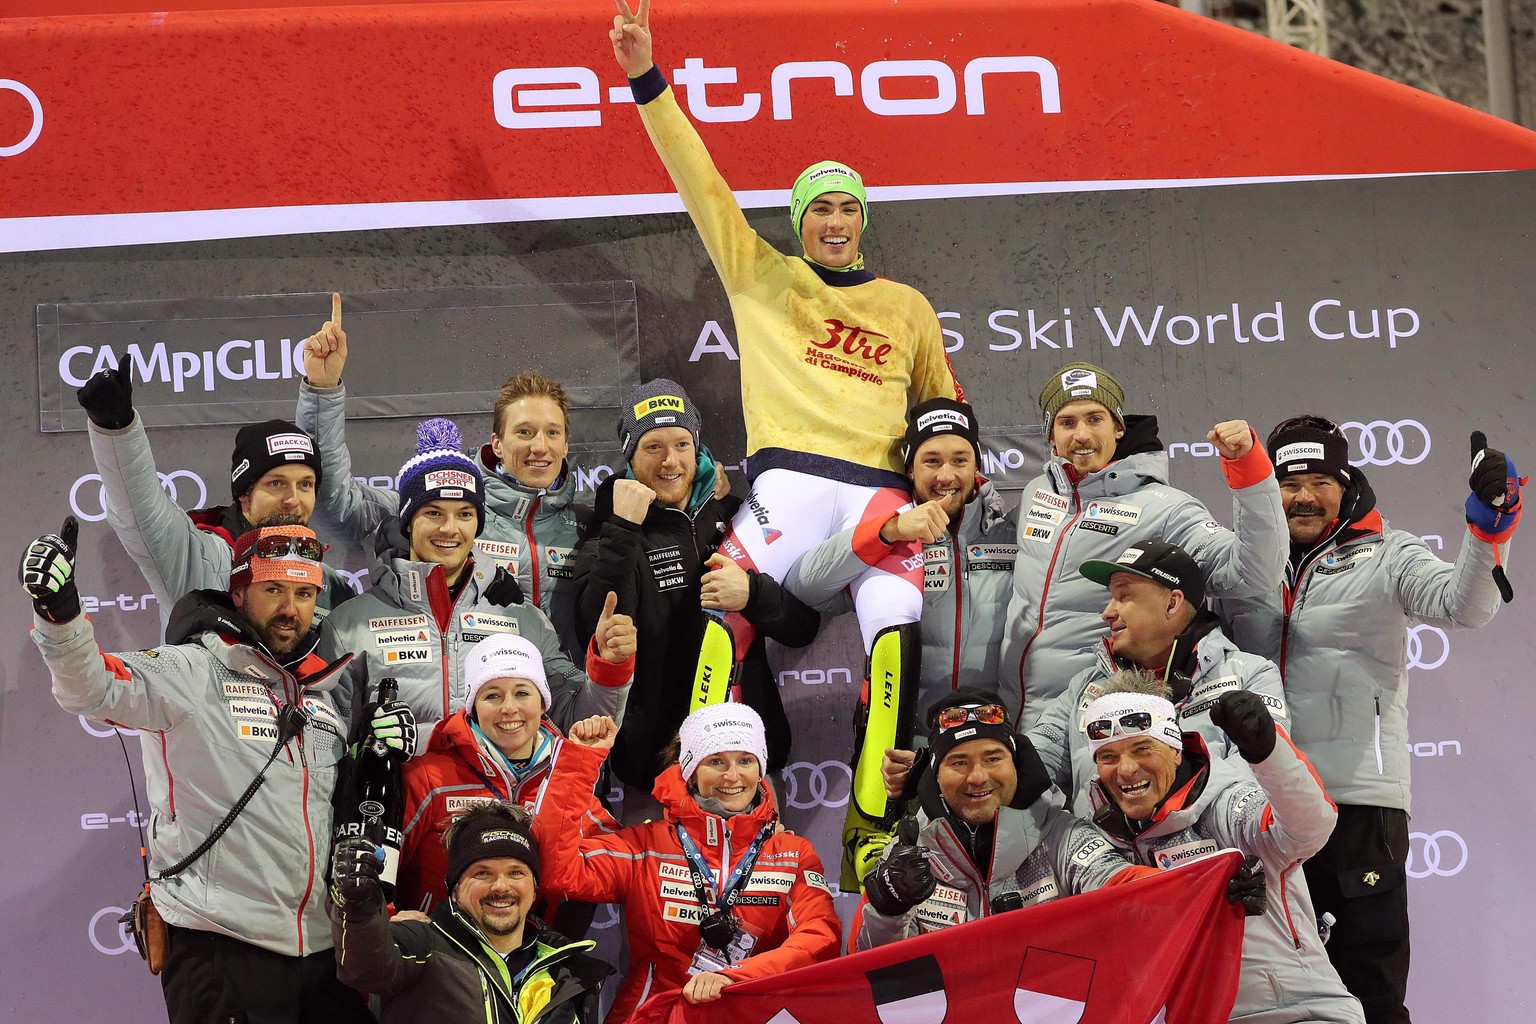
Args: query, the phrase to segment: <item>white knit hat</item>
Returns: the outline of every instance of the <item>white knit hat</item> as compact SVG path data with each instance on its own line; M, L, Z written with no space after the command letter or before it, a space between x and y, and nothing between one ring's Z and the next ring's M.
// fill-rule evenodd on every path
M552 705L542 654L534 643L520 635L505 633L498 633L474 645L466 657L464 676L468 691L466 706L472 709L479 691L485 684L494 680L511 678L527 680L537 688L543 700L543 710L547 711Z
M1083 714L1080 726L1086 733L1089 723L1107 720L1111 723L1110 732L1100 738L1088 737L1090 752L1095 753L1105 744L1133 737L1145 735L1178 750L1182 750L1182 733L1174 705L1166 699L1148 694L1128 692L1117 692L1100 696L1090 704ZM1127 728L1122 718L1137 713L1147 713L1150 717L1150 725L1144 729Z
M681 725L679 766L685 780L689 779L700 761L708 756L727 751L743 751L756 755L765 773L767 760L765 729L759 714L747 704L728 702L706 706L689 715Z

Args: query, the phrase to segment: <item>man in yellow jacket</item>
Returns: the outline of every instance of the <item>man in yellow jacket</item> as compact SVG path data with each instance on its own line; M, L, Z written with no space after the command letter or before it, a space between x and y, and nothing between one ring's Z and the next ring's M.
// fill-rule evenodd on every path
M870 567L849 586L869 661L845 840L844 886L857 884L877 856L886 800L879 769L884 747L910 736L922 600L922 542L936 539L945 524L932 524L931 535L901 536L895 517L909 505L901 446L909 406L935 397L964 398L947 362L938 319L927 299L909 286L878 278L866 268L858 245L869 214L864 184L856 171L834 160L813 164L793 184L790 216L805 253L784 256L754 232L653 59L648 0L633 13L625 0L615 0L618 10L610 36L616 60L628 76L642 121L706 247L729 298L737 332L751 494L733 521L720 550L740 565L782 579L803 553L827 538L854 527L854 548ZM696 675L694 707L723 698L735 654L750 645L751 627L734 612L708 630Z

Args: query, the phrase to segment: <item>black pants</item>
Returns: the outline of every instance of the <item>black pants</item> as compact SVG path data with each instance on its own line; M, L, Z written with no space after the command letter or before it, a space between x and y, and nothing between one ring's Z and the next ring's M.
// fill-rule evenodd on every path
M1409 925L1405 866L1408 853L1408 815L1402 810L1340 804L1337 826L1325 847L1304 864L1304 871L1318 917L1330 912L1337 920L1325 949L1348 990L1362 1002L1368 1024L1411 1024L1404 1002L1409 966Z
M299 957L284 956L222 935L171 926L168 960L160 976L170 1024L372 1024L374 1019L360 995L337 980L332 950Z

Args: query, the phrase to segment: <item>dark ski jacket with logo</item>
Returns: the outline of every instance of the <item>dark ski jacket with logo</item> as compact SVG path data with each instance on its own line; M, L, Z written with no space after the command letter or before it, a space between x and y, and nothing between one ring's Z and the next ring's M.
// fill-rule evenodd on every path
M399 681L399 699L409 705L416 719L418 752L425 750L435 724L464 707L467 696L464 664L475 643L497 633L512 633L530 640L541 652L553 704L545 713L560 729L591 715L608 715L623 723L633 659L614 666L588 652L585 672L567 657L547 616L529 601L496 601L486 593L491 584L469 565L466 580L456 599L450 594L441 565L412 561L396 518L390 517L374 537L374 585L339 610L328 623L321 653L357 655L347 673L350 685L341 696L352 703L342 708L350 715L360 713L365 684L371 700L381 679L392 676Z
M168 627L173 607L182 597L196 590L228 590L235 539L252 528L241 513L239 503L186 511L168 496L161 483L142 420L135 414L132 424L114 431L90 424L88 430L93 458L102 480L107 518L119 539L144 576L159 605L161 624ZM330 610L356 594L351 585L327 564L323 569L324 585L316 604L315 619L323 619Z
M979 478L979 488L949 531L936 542L923 545L924 577L920 671L915 734L926 737L927 725L921 714L936 700L963 685L994 689L1017 548L1015 516L991 482ZM849 529L812 548L796 564L784 583L793 594L822 612L836 614L853 609L846 589L870 564L854 550L855 530Z
M1495 563L1493 545L1465 533L1456 563L1439 560L1419 536L1390 528L1376 508L1374 493L1359 469L1344 497L1338 522L1310 550L1293 551L1284 583L1262 596L1222 601L1219 607L1237 644L1279 663L1296 739L1318 770L1332 798L1342 804L1411 810L1408 740L1408 630L1417 623L1443 628L1486 626L1501 604L1491 571ZM1420 663L1444 659L1446 652L1431 632L1420 633ZM1500 545L1501 558L1508 561L1508 541Z
M1320 849L1331 834L1338 814L1313 769L1282 728L1269 758L1250 766L1238 756L1213 761L1200 734L1185 732L1183 759L1170 791L1148 822L1133 822L1117 809L1097 781L1091 785L1096 824L1137 863L1169 869L1226 848L1257 856L1263 862L1267 887L1267 911L1246 921L1238 992L1230 1021L1257 1024L1298 1024L1310 1021L1365 1024L1360 1003L1348 993L1325 952L1301 864Z
M741 501L738 497L713 498L715 465L703 451L689 512L653 503L643 524L638 526L612 513L612 491L616 477L604 481L597 490L592 530L577 552L575 579L578 635L584 644L591 639L608 592L618 595L617 612L633 616L638 633L636 669L625 721L610 759L617 776L628 785L648 793L662 767L659 756L687 715L706 614L699 603L705 561L716 550ZM819 629L820 616L763 573L751 572L751 594L743 614L759 631L740 668L741 699L759 712L766 727L770 770L777 770L787 761L791 730L766 656L765 637L794 648L810 644Z
M438 903L430 923L415 921L391 923L382 904L373 913L344 912L328 899L338 978L359 991L382 996L381 1024L431 1024L436 1022L506 1024L599 1024L599 993L604 980L614 969L589 953L596 945L591 941L571 941L530 919L525 926L537 928L532 962L514 976L502 956L484 942L481 931L450 902Z
M477 573L487 585L499 565L513 574L526 598L539 608L554 624L567 655L575 660L583 650L575 638L571 607L562 585L571 578L571 556L591 511L578 500L576 477L566 463L556 489L527 488L503 471L488 444L478 453L485 485L485 528L476 541ZM362 484L352 474L352 462L345 438L345 384L323 389L305 381L301 385L295 423L315 437L326 469L318 494L319 502L357 542L364 545L385 519L398 515L399 497L396 491Z
M65 711L142 732L139 744L151 812L148 834L150 872L156 876L195 850L242 795L275 748L279 709L298 703L310 714L307 722L266 770L266 781L214 847L180 874L153 883L153 902L165 920L174 926L219 934L293 958L331 947L323 905L332 821L331 799L347 738L342 717L331 700L347 658L330 663L313 653L317 639L313 631L290 657L279 664L238 616L226 592L196 591L176 605L169 644L143 651L103 654L86 615L55 625L35 615L32 635L52 676L54 697Z
M1132 415L1117 446L1115 461L1085 477L1078 477L1064 458L1049 456L1043 473L1025 486L1018 514L1018 551L996 686L1021 728L1028 728L1075 674L1092 664L1094 644L1108 631L1101 617L1108 591L1080 575L1079 566L1090 558L1112 561L1138 541L1161 539L1182 546L1206 572L1211 596L1264 594L1278 587L1284 573L1288 531L1273 468L1261 443L1239 460L1218 459L1232 494L1233 529L1218 524L1201 501L1169 484L1169 461L1158 435L1155 417Z

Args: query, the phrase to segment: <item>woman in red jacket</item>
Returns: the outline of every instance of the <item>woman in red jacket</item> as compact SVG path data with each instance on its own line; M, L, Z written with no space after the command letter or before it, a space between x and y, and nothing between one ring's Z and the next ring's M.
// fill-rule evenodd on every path
M425 910L445 898L444 879L448 859L442 839L450 818L467 805L487 799L508 800L536 812L552 772L566 744L560 729L545 717L552 700L538 646L518 635L498 633L476 644L465 662L466 706L436 725L425 753L406 762L404 769L405 804L402 855L395 900L397 908ZM623 685L633 671L633 658L614 665L589 650L587 673L603 685ZM611 831L619 827L589 789L575 802L582 821L575 827Z
M837 956L841 929L820 860L808 840L781 830L771 791L761 781L767 746L761 717L746 704L728 703L705 707L686 718L679 733L677 756L658 778L652 793L664 807L664 819L627 827L610 834L580 836L581 795L590 791L618 728L609 719L593 718L574 725L539 812L546 889L570 899L624 904L630 963L608 1019L621 1022L653 993L681 988L689 1002L711 1001L730 983L777 974Z

